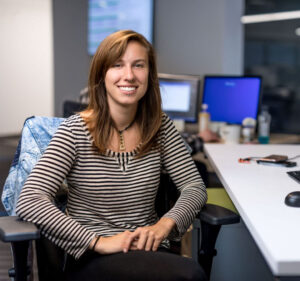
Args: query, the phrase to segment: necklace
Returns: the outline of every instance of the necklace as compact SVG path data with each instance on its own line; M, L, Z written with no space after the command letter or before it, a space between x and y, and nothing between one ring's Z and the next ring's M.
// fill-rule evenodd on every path
M128 130L133 124L135 120L133 120L129 125L122 130L118 130L120 141L120 145L119 147L120 151L124 151L126 150L124 138L124 134L123 136L124 131Z

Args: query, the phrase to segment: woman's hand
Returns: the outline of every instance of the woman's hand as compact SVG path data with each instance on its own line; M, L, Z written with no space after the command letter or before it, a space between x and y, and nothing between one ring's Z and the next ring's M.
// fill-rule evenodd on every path
M175 225L175 220L168 218L162 218L155 224L150 226L142 227L137 228L134 232L130 233L129 237L125 242L124 249L126 253L126 249L131 250L137 250L156 251L163 240L168 237L169 234Z
M110 237L105 237L101 236L94 248L95 251L101 254L111 254L121 252L127 252L128 250L128 241L131 241L130 235L133 233L129 231L125 231L123 232L118 234ZM92 249L97 238L94 238L91 242L88 249Z
M94 248L95 251L101 254L111 254L121 252L127 253L130 250L137 250L156 251L163 240L168 237L169 234L175 225L175 220L168 218L162 218L155 224L150 226L142 227L137 228L134 232L126 231L110 237L105 237L101 236ZM92 249L97 238L94 238L89 245L89 249Z

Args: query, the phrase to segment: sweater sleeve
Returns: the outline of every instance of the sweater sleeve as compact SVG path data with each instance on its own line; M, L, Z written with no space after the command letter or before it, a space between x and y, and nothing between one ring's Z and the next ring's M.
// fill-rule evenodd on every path
M38 226L43 234L54 243L65 250L77 259L85 252L95 235L96 234L86 229L73 219L67 216L54 205L54 199L57 192L69 172L76 157L76 149L75 140L72 132L65 121L57 130L45 152L30 174L26 181L19 198L17 206L17 212L18 216L27 221L32 222Z
M205 186L194 163L194 162L186 148L182 139L179 133L176 129L172 121L164 114L162 125L162 139L161 137L162 145L162 158L163 167L170 176L180 193L180 195L173 208L163 216L174 219L176 223L178 234L180 237L184 234L193 221L195 217L207 201L207 195Z

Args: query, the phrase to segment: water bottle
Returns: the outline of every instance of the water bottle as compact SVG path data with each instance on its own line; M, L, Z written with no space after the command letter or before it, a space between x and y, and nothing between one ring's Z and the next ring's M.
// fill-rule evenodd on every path
M270 113L268 111L268 107L263 105L262 110L258 117L258 139L259 143L264 144L268 144L269 142L270 129L271 117Z
M210 115L208 111L208 105L206 104L202 104L201 108L201 112L199 114L199 133L200 133L205 130L209 129L210 123Z

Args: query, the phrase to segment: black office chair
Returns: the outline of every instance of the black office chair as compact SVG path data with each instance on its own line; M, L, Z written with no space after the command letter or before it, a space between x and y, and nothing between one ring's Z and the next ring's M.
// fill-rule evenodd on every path
M66 100L63 104L63 117L66 118L72 115L77 112L83 111L87 106L87 104L78 102L76 101Z

